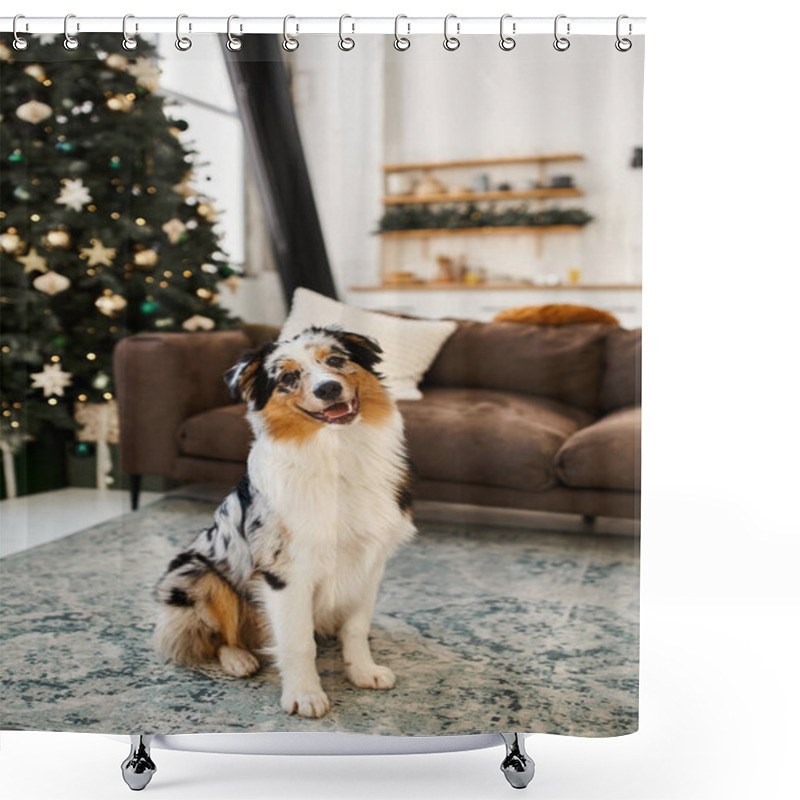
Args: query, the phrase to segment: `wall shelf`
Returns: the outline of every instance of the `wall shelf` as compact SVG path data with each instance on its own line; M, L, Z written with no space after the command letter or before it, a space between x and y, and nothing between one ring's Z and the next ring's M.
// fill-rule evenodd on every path
M379 231L378 235L382 237L399 239L406 238L429 238L443 236L466 235L505 235L530 234L569 233L581 231L583 226L566 224L551 226L510 226L506 227L494 226L436 229L422 229Z
M495 291L510 290L540 291L544 292L561 291L641 291L641 284L571 284L541 285L525 282L504 282L471 284L465 283L426 281L412 282L404 282L388 283L372 286L351 286L348 290L356 292L400 291L414 291L491 290Z
M387 196L383 198L384 205L407 205L469 202L476 203L488 201L504 201L534 199L553 199L583 196L584 192L575 187L563 188L549 188L515 191L463 192L455 193L444 193L418 196L414 195L403 195Z
M560 153L562 154L539 155L484 159L408 163L402 164L383 164L383 172L388 173L411 171L428 171L442 169L467 168L485 166L497 166L532 163L542 164L569 161L579 161L584 159L584 155L577 153Z

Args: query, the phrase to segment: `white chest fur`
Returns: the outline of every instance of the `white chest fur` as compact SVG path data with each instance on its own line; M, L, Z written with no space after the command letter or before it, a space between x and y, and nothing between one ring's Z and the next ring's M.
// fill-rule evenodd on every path
M257 438L249 458L250 480L267 498L271 511L287 528L294 578L314 583L316 614L321 627L325 627L323 620L357 597L367 581L372 580L399 543L413 536L414 526L398 505L397 491L406 470L401 417L396 411L389 422L376 426L357 421L345 427L327 426L301 444L276 442L263 435Z

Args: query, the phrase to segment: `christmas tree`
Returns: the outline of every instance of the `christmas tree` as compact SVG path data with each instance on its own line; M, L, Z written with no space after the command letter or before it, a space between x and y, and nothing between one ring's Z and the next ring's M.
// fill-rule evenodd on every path
M135 51L123 51L119 35L91 34L81 38L79 50L66 51L57 37L28 37L28 49L12 50L11 37L0 37L0 382L4 449L16 448L27 438L36 437L45 425L77 429L82 405L114 403L112 352L117 340L140 331L190 331L233 327L237 322L217 303L219 282L238 280L220 248L210 201L191 186L194 154L177 137L187 126L157 92L158 73L153 46L142 40Z

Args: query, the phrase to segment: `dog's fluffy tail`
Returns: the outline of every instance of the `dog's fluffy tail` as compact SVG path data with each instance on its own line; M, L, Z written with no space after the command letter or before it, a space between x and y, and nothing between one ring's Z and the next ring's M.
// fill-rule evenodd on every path
M254 644L247 635L250 615L246 602L226 579L216 571L204 556L193 551L186 551L174 559L156 588L160 609L154 636L156 650L164 657L180 664L194 666L215 659L221 646L244 647Z

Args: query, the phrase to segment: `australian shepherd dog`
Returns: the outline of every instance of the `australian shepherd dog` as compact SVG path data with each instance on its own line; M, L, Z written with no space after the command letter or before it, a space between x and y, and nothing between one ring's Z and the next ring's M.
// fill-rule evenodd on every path
M390 668L374 663L368 640L379 585L389 556L415 533L410 510L409 470L401 415L376 370L382 350L373 339L334 328L311 328L291 339L268 344L247 355L224 376L235 397L248 402L248 418L254 434L245 477L217 508L212 525L198 535L190 547L173 559L156 589L161 608L155 636L157 650L165 657L190 666L218 659L225 673L245 678L260 669L262 656L273 657L281 678L281 707L289 714L322 718L331 707L316 668L315 634L339 636L347 679L360 688L391 689L396 679Z

